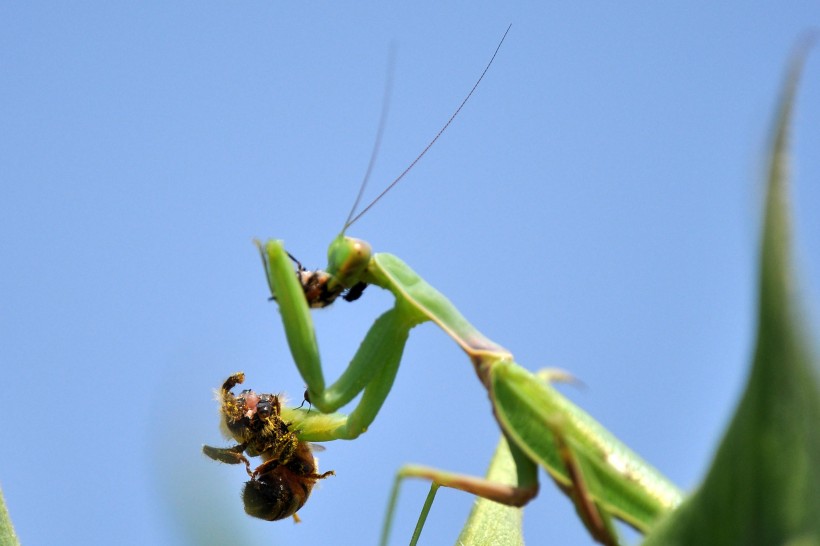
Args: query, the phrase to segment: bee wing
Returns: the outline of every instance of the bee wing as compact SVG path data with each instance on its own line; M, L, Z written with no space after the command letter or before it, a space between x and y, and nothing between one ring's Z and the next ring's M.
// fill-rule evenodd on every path
M321 452L326 450L325 446L318 444L312 443L308 443L310 446L312 451L315 452Z

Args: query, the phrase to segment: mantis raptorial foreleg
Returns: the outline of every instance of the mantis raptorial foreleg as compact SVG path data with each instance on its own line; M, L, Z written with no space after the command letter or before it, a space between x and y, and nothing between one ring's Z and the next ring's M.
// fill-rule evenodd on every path
M304 296L302 287L294 275L289 256L277 241L269 241L265 246L259 245L271 289L279 304L288 341L299 369L307 384L307 391L311 404L320 411L326 413L333 412L351 401L355 396L364 391L363 395L356 408L348 415L345 423L335 438L353 439L365 431L377 414L392 386L410 330L425 318L412 308L397 300L396 305L376 320L347 369L333 385L326 387L319 357L318 348L307 302Z

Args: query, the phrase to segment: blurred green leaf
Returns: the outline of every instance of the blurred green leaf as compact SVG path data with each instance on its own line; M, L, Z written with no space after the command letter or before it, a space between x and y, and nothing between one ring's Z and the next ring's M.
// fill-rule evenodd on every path
M770 149L764 224L761 244L758 325L754 360L745 391L703 484L681 507L661 522L647 538L645 545L740 544L747 545L802 544L820 544L820 387L817 363L804 336L804 325L798 304L792 267L789 207L787 203L787 140L797 84L809 45L805 42L794 57L786 79L775 121Z
M482 498L477 498L467 521L460 535L456 544L464 546L497 544L510 545L523 545L522 526L522 509L510 507ZM508 484L517 484L517 474L516 467L506 440L502 437L491 461L486 478L490 480Z
M17 538L7 510L5 505L5 501L1 489L0 492L0 546L19 546L19 542Z

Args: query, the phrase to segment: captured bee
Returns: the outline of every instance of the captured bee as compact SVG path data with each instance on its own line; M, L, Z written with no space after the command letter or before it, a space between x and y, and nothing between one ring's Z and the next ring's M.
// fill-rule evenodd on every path
M271 394L258 394L251 390L244 390L237 397L230 390L244 381L244 374L240 372L229 377L222 386L219 393L222 426L225 433L239 442L236 446L225 448L203 446L203 453L211 459L228 464L244 464L251 479L245 483L242 495L246 513L254 517L272 521L283 519L292 516L298 522L297 512L306 502L316 481L335 474L332 470L319 475L310 444L299 440L296 433L281 417L281 406L278 396ZM252 471L250 462L246 456L260 456L264 462Z
M310 308L321 308L331 305L340 295L346 302L352 302L359 299L368 285L360 281L348 288L337 282L332 282L333 276L328 272L321 270L312 271L305 268L298 260L289 253L287 254L296 265L296 274L307 299Z

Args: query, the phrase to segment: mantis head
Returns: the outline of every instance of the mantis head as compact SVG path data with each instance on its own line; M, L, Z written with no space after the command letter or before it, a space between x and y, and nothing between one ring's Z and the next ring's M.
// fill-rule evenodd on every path
M339 286L346 288L350 288L359 283L362 274L369 264L372 254L371 245L365 241L340 234L332 242L328 250L328 267L327 271L331 276L328 287L332 290Z

